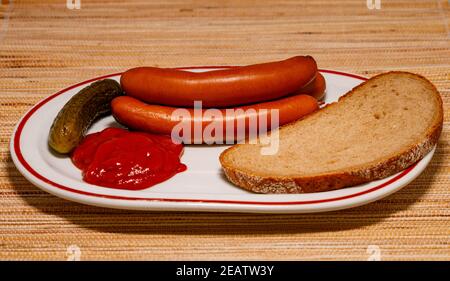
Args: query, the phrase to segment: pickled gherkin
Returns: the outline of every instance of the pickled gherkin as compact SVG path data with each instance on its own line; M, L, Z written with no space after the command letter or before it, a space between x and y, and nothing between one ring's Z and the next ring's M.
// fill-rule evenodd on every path
M110 103L113 98L122 95L123 92L118 82L111 79L106 79L95 82L84 88L69 100L60 111L54 121L50 129L48 141L49 146L55 151L62 154L70 153L78 144L83 138L87 130L95 120L110 113L111 109Z

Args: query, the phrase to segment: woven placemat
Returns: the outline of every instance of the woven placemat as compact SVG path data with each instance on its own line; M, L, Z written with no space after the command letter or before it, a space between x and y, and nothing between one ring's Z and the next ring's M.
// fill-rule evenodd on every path
M86 260L107 259L154 260L279 259L422 260L450 260L450 145L450 59L449 6L447 1L412 1L406 0L382 1L381 9L368 9L364 0L332 1L194 1L143 1L81 0L81 9L68 9L64 0L26 1L4 1L0 7L0 101L0 259L17 259ZM97 76L122 71L133 66L146 65L169 67L203 65L240 65L281 59L300 54L309 54L315 57L320 67L351 72L369 76L389 70L404 70L422 74L433 82L442 94L445 110L444 128L434 157L423 174L402 190L384 199L368 205L348 210L317 214L272 215L123 211L87 206L63 200L46 193L31 185L15 168L9 155L9 141L14 126L25 111L41 99L66 86Z

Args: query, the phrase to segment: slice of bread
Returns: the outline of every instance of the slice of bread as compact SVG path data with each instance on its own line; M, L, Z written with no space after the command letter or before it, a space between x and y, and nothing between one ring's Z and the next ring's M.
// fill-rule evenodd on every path
M330 104L318 111L302 119L279 128L279 151L274 155L264 155L260 154L261 144L239 144L225 150L220 156L220 161L226 176L235 185L254 192L263 193L302 193L327 191L355 185L390 176L406 168L425 156L436 144L442 129L443 119L443 107L441 98L434 85L422 76L405 72L389 72L374 77L358 86L340 98L338 102Z

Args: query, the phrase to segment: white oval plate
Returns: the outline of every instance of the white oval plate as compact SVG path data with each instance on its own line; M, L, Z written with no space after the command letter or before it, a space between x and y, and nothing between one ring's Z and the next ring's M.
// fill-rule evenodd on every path
M384 179L357 186L326 192L303 194L254 194L238 188L227 181L221 170L218 156L228 146L187 146L181 161L187 165L188 170L178 174L164 182L147 189L135 191L112 189L93 185L83 182L81 172L71 162L70 158L58 156L52 153L47 146L47 140L49 129L56 115L66 102L80 90L94 81L109 78L119 81L120 73L95 78L69 87L43 100L28 111L17 125L12 136L10 146L12 158L19 171L32 183L43 190L62 198L86 204L112 208L167 211L206 211L229 212L286 213L300 213L329 211L359 206L382 198L398 190L409 183L423 171L430 161L434 153L434 149L420 161L400 173ZM326 103L336 101L340 96L367 79L357 75L328 70L321 70L327 84ZM110 126L119 126L111 115L98 121L90 128L89 133L95 132ZM185 70L202 72L222 67L204 67L202 68L185 68Z

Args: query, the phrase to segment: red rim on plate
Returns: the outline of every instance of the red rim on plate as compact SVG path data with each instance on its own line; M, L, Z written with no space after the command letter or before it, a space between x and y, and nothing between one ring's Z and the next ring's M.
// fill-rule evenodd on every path
M158 198L124 197L125 196L108 195L89 192L79 190L59 184L41 175L35 171L23 157L20 147L20 138L24 127L29 118L41 107L48 102L58 96L72 89L94 81L120 75L122 72L102 76L87 80L64 89L54 94L43 100L33 107L23 118L18 125L14 137L14 150L19 161L28 172L38 179L56 188L67 191L83 195L110 199L127 200L163 201L166 202L182 202L199 203L197 202L210 203L239 204L254 205L298 205L323 203L348 199L370 193L380 189L397 181L409 173L418 163L415 163L390 180L367 190L344 196L317 200L294 201L280 202L268 202L225 200L197 199ZM355 78L364 81L369 79L358 75L336 71L320 69L320 72L340 75ZM175 69L201 69L230 68L236 66L210 66L206 67L184 67Z

